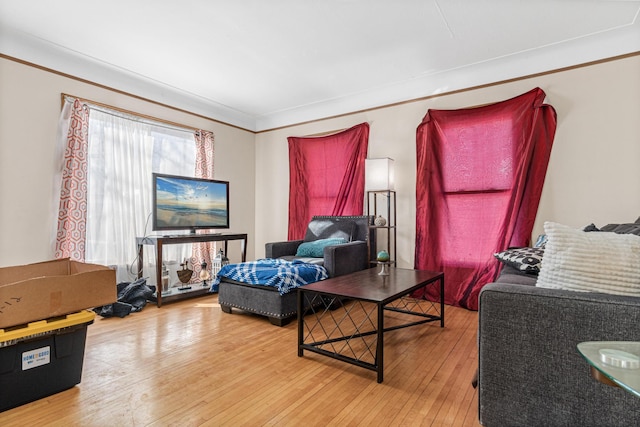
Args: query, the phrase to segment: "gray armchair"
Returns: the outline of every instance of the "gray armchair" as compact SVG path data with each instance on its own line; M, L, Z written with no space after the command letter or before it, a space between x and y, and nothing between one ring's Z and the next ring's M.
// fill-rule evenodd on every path
M304 239L300 240L269 243L265 244L265 254L267 258L282 258L290 260L298 258L310 263L323 264L330 278L365 269L370 267L369 261L375 258L376 244L374 230L369 228L373 221L373 216L314 216L310 222ZM297 315L297 292L291 292L281 295L275 288L253 285L222 278L219 287L218 300L222 310L227 313L231 313L233 308L260 315L267 316L272 324L282 327ZM310 242L321 239L343 237L348 243L323 247L323 257L296 257L297 248L304 242Z
M374 223L372 216L314 216L308 226L304 239L269 243L265 244L265 257L270 258L281 258L289 260L301 259L307 262L324 265L330 278L358 271L369 267L369 261L375 258L375 233L368 227ZM310 242L330 238L344 238L348 243L337 245L328 246L324 248L324 253L322 257L297 257L296 253L300 245L305 242Z

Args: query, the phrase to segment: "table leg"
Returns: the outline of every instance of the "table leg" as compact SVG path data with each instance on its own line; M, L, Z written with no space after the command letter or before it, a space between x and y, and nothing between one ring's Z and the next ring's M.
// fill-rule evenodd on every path
M298 357L303 357L303 349L302 345L303 343L304 327L303 323L304 321L304 317L302 312L303 306L304 297L302 289L298 289L297 300L297 309L298 331Z
M445 304L444 302L445 298L444 273L443 276L439 279L440 281L440 287L441 287L440 291L441 297L441 309L440 313L441 319L440 318L441 328L445 327L444 326L444 322Z
M156 287L157 303L157 307L161 307L162 303L162 264L163 260L162 251L162 243L159 241L156 246L157 251L156 252Z
M377 336L376 354L377 376L377 382L382 384L383 380L383 375L384 363L383 356L384 344L383 340L384 334L384 306L380 303L377 304L378 318L377 325L378 323Z

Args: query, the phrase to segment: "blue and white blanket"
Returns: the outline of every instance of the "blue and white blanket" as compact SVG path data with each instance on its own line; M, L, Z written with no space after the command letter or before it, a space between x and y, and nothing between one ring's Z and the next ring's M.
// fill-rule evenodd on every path
M282 295L297 287L329 278L326 269L322 266L303 262L299 260L289 261L278 259L261 259L256 261L236 264L231 264L223 266L212 282L210 292L217 292L221 278L226 278L243 283L276 287L279 293Z

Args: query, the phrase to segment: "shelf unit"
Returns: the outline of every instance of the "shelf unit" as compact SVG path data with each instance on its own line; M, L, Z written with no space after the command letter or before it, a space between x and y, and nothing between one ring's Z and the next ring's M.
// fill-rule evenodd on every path
M396 260L396 192L392 190L378 190L374 191L367 191L367 215L374 215L374 224L369 227L374 230L378 244L378 248L376 248L375 253L379 250L385 249L390 257L390 263L394 264ZM386 221L386 225L375 225L375 220L381 215ZM376 259L369 260L372 264L377 263Z
M157 307L161 307L163 301L167 302L184 298L207 294L210 291L208 286L205 287L200 284L193 286L189 289L183 290L173 289L167 293L162 292L162 282L163 246L171 244L189 244L207 242L224 242L224 253L228 254L228 241L239 240L241 245L241 258L242 262L246 262L247 238L247 233L217 233L215 234L191 234L185 235L153 236L137 237L136 241L138 253L138 278L142 277L144 253L144 246L153 246L156 254L156 279L157 277L156 289L161 291L155 294L157 298Z

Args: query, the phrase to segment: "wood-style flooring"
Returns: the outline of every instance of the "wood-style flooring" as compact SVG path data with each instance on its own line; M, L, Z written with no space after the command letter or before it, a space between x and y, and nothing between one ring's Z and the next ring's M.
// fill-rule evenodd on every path
M142 311L123 318L97 318L88 328L82 382L73 388L49 397L0 413L0 426L387 426L478 426L477 392L470 384L477 365L477 312L446 306L445 328L439 328L439 322L388 332L385 336L385 359L384 382L378 385L375 372L309 352L297 357L297 321L281 328L273 325L265 318L235 311L231 314L222 313L217 303L217 296L213 295L163 305L161 309L149 304Z

